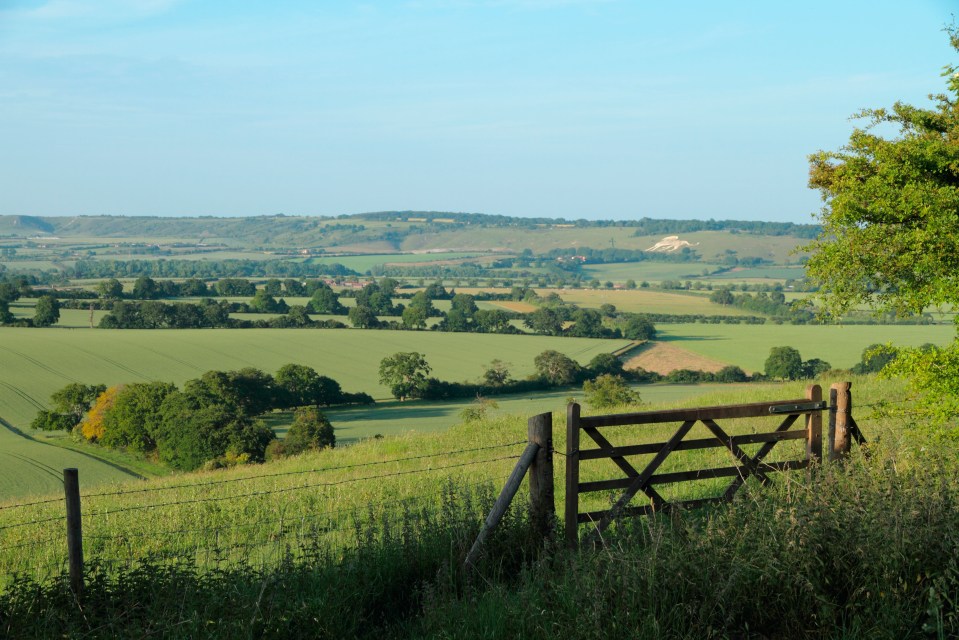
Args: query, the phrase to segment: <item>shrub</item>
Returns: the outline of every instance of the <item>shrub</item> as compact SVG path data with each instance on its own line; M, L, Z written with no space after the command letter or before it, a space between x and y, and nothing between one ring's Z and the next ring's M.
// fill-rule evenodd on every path
M583 389L586 403L591 407L599 409L631 404L636 404L640 402L640 396L628 386L622 377L608 374L604 374L591 381L584 382Z

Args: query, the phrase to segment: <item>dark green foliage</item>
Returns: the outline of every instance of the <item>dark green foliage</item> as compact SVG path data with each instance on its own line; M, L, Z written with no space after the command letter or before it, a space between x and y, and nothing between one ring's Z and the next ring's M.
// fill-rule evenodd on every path
M347 317L354 328L369 329L380 327L380 322L376 315L370 307L358 304L358 305L350 309Z
M582 368L578 363L567 356L554 350L547 350L534 357L534 365L539 376L550 384L555 385L568 385L578 380L582 372Z
M312 367L291 363L280 368L275 377L277 399L275 406L282 407L297 407L306 405L327 406L343 402L344 395L338 382L325 376L320 376Z
M274 379L271 375L252 367L248 367L234 371L208 371L198 379L188 381L183 388L186 393L206 403L229 406L246 415L253 416L261 414L277 405L277 392Z
M766 376L770 378L784 380L795 380L803 377L802 359L800 353L792 347L784 346L782 347L773 347L765 363L764 370Z
M335 447L336 440L333 427L324 414L314 407L301 407L295 411L293 422L283 443L286 455L295 455L308 450L312 450Z
M606 409L622 405L635 404L640 401L640 395L632 390L621 376L608 374L602 374L595 379L584 383L583 388L586 404L595 409Z
M623 375L624 371L624 366L622 361L611 353L600 353L593 357L587 366L591 376L597 376L605 374L619 375Z
M120 389L115 398L112 406L106 413L103 420L104 434L99 442L105 446L116 448L124 448L143 453L153 452L157 447L157 439L161 429L161 408L166 397L178 390L173 383L151 382L129 384Z
M278 302L266 289L261 289L256 291L253 298L248 305L251 312L258 313L286 313L288 310L288 306L285 301L281 299Z
M70 383L52 394L50 398L51 406L50 411L41 411L32 423L30 428L45 430L70 430L80 422L84 415L91 407L99 395L106 390L106 385L86 385L78 383Z
M13 322L15 318L13 314L10 311L9 306L9 302L0 298L0 324L5 324Z
M621 329L623 337L630 340L653 340L656 336L656 330L654 324L646 314L620 314L625 320L622 325Z
M562 314L553 308L543 307L525 315L523 319L524 325L533 331L539 334L556 336L562 333L564 320Z
M248 280L236 278L223 278L216 283L215 287L219 296L253 296L256 292L256 288L254 284Z
M156 282L151 278L147 276L140 276L134 283L132 293L132 298L139 300L153 300L159 298L161 294Z
M266 446L276 437L267 426L243 413L235 405L216 403L206 397L178 391L167 395L161 405L157 443L158 456L161 461L177 469L186 470L197 469L205 463L228 454L239 456L246 454L251 462L264 460Z
M379 379L380 383L390 387L392 395L402 401L411 397L419 397L431 370L423 355L417 352L400 352L381 360L379 367Z
M50 295L43 295L37 300L33 321L34 326L41 327L46 327L58 323L60 316L60 305L58 300L54 297Z
M891 345L873 344L863 350L860 363L858 363L852 368L853 373L861 374L872 373L877 373L898 356L899 350Z
M72 416L48 410L39 410L37 414L31 423L30 428L35 430L50 431L59 431L57 430L69 431L75 427L78 421L75 421Z
M333 315L342 315L348 312L346 308L340 303L337 295L329 286L324 283L319 283L312 295L308 307L313 313Z
M500 386L506 384L510 378L510 373L507 364L495 358L485 369L483 375L483 379L485 383L491 386Z
M749 377L744 370L737 366L733 365L729 365L714 374L714 381L726 383L747 382Z

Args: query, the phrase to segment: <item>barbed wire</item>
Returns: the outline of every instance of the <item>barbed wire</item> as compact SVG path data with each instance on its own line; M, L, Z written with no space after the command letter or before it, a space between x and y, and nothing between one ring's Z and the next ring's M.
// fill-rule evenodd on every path
M217 496L178 501L137 505L102 512L84 513L83 517L102 517L118 513L170 506L224 501L250 497L270 495L313 488L326 487L331 487L363 481L425 473L494 462L518 459L520 455L513 455L481 460L477 460L423 469L408 470L329 482L309 483L301 485L265 491L258 491L228 496ZM51 519L63 519L60 517Z
M0 505L0 511L10 509L41 505L59 502L63 502L63 498L52 498L42 500L24 503L19 503L8 505Z
M64 521L64 516L62 515L28 521L13 523L0 526L0 530L5 530L50 522L55 521Z
M54 536L43 539L26 541L22 543L0 547L0 552L3 552L26 547L38 547L59 540L59 537Z
M167 537L175 535L228 531L284 522L294 524L319 520L325 516L347 513L355 513L373 506L377 507L418 502L422 502L428 499L443 499L443 492L433 492L401 497L361 505L357 505L317 513L297 515L257 520L253 522L228 525L224 526L212 526L184 529L151 531L144 534L153 537ZM84 534L84 539L89 540L112 541L128 539L131 534L102 535L94 534ZM457 486L456 488L467 488L472 489L488 484L490 480L486 480Z
M308 474L357 468L456 455L465 453L511 447L527 443L526 439L508 443L428 454L330 467L265 474L226 479L200 483L186 483L168 486L106 492L82 495L81 499L165 491L186 488L195 488L220 485L268 478ZM11 505L10 508L19 505ZM53 502L58 500L49 500Z

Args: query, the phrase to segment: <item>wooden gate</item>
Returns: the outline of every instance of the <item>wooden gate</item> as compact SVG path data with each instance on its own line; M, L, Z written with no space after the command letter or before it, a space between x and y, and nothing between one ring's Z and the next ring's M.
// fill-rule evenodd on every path
M567 413L566 488L565 529L569 546L579 545L579 524L594 523L596 528L589 535L595 539L619 516L642 515L673 507L691 508L710 503L729 501L751 476L766 484L771 473L804 468L822 457L822 411L827 408L820 385L809 385L805 398L772 402L582 417L579 404L569 404ZM736 463L729 466L674 472L656 473L672 452L717 447L726 448ZM611 443L601 432L604 427L660 424L680 423L673 435L664 442L618 446ZM722 494L711 498L667 502L656 489L657 485L725 477L732 478ZM768 417L775 429L768 432L729 436L717 420ZM581 461L609 459L623 472L621 478L579 482ZM579 513L579 494L584 493L624 489L610 509ZM805 440L805 454L797 459L775 462L764 461L777 443L787 440ZM696 423L702 423L712 436L706 438L684 439ZM626 457L653 454L643 468L636 468ZM598 448L580 449L581 431L596 444ZM637 506L628 505L639 492L648 497L648 504ZM763 444L751 456L740 447L751 444ZM844 413L849 413L852 400L845 402ZM791 428L803 417L800 428ZM834 399L832 409L835 417L836 403ZM830 418L830 428L836 423ZM830 439L830 453L834 445Z

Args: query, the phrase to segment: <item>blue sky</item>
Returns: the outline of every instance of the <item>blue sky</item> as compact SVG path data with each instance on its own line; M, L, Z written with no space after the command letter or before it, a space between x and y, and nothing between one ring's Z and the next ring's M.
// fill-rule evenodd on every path
M926 105L926 94L943 90L942 66L956 59L941 28L951 20L956 1L868 2L658 2L602 0L412 0L400 2L276 2L172 0L0 1L0 214L259 215L325 215L399 209L467 211L513 215L628 219L637 217L762 219L807 222L820 206L818 195L806 188L808 153L840 147L853 127L848 117L860 108L886 106L899 99Z

